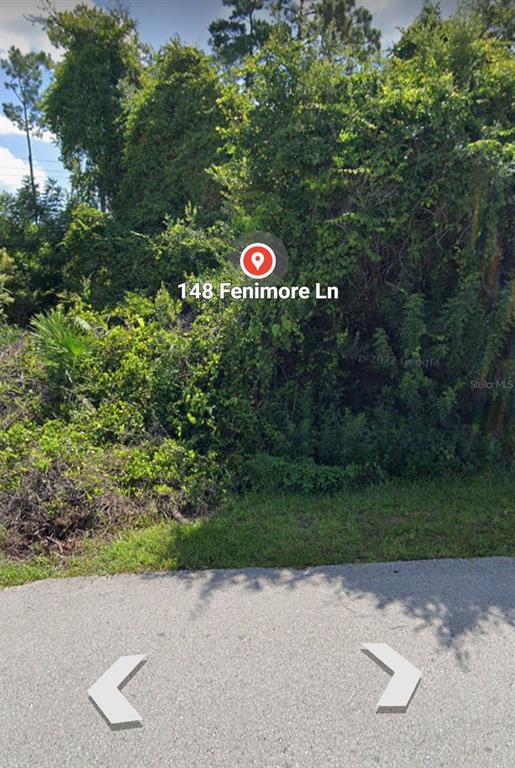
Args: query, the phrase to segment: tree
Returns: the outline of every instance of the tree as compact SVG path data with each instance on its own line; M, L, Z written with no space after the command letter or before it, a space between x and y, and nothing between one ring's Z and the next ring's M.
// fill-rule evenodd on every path
M146 73L141 88L134 96L130 104L127 121L125 158L126 171L116 209L137 228L146 232L162 228L166 214L173 217L183 216L186 205L190 202L199 207L201 215L212 209L219 203L215 185L205 170L214 162L219 142L216 129L221 120L220 110L217 103L221 90L216 71L203 52L173 40L160 51L154 64Z
M262 47L276 28L286 28L289 34L297 39L314 43L325 52L333 50L335 46L349 48L362 59L380 48L380 31L372 26L372 14L365 8L356 6L356 0L223 0L225 5L233 8L230 18L216 20L210 25L211 45L224 65L229 66L242 62L246 56L253 54ZM267 13L270 19L255 17L260 11Z
M223 0L224 5L232 9L229 19L219 19L212 22L209 27L211 45L217 56L225 66L231 66L244 60L246 56L251 55L267 40L273 27L272 23L262 18L256 17L259 12L267 9L270 5L270 0Z
M14 195L6 193L0 194L0 243L14 263L8 286L12 301L5 310L10 321L23 324L29 319L30 315L53 304L62 287L62 253L61 242L64 236L69 216L63 191L53 182L49 181L42 190L37 187L35 204L28 176Z
M31 185L34 204L36 203L36 187L35 183L31 142L31 135L40 135L41 131L40 98L40 91L42 83L42 69L50 67L50 58L43 52L32 52L25 55L15 46L11 46L8 52L8 57L1 60L1 66L8 78L5 82L5 87L14 93L18 103L2 103L4 115L25 133L27 143Z
M309 12L313 15L315 32L319 33L322 37L327 36L341 45L348 46L354 49L358 52L368 54L380 50L380 31L372 26L372 15L369 10L360 6L356 7L356 0L315 0L311 2Z
M46 15L37 19L44 26L52 43L64 50L64 56L55 69L53 80L45 96L44 105L45 118L50 128L59 138L64 162L71 171L78 185L87 188L89 178L97 194L102 210L106 210L114 200L123 172L123 136L126 95L136 86L140 72L139 45L135 31L135 24L122 9L108 11L80 4L70 11L58 11L48 4Z
M513 47L515 36L515 0L464 0L462 8L464 13L470 13L478 18L484 30L489 36L508 41Z

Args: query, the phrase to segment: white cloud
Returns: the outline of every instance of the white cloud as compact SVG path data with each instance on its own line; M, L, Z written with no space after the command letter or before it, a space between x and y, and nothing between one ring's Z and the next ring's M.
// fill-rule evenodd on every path
M0 135L9 135L24 136L24 132L13 123L4 115L0 115Z
M423 0L360 0L357 4L366 7L373 15L373 25L381 29L382 33L382 43L384 47L389 47L400 38L400 29L408 27L415 19L423 8ZM459 0L440 0L439 4L444 17L455 11Z
M5 116L0 114L0 135L12 135L25 137L25 133ZM44 131L41 136L32 136L33 139L49 143L53 142L55 139L54 135L48 131Z
M28 161L18 158L7 148L0 146L0 189L11 193L16 191L19 187L24 177L29 176L29 166ZM35 162L34 169L35 180L42 188L47 180L47 176L43 169Z
M33 24L24 17L32 15L38 16L42 14L40 0L3 0L0 15L0 55L5 57L9 47L13 45L19 48L23 54L35 50L42 50L52 55L53 60L57 60L62 56L62 52L52 46L44 30L38 25ZM72 9L78 4L78 0L54 0L54 5L58 11ZM80 0L87 5L93 6L95 3L90 0Z

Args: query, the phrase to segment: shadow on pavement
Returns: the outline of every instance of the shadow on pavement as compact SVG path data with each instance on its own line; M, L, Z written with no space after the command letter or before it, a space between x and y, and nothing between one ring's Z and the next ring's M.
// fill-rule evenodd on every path
M418 620L418 631L430 628L441 646L454 651L460 663L465 663L467 655L464 649L464 642L470 635L485 634L491 626L508 625L515 628L515 559L500 557L468 560L436 560L314 567L301 570L287 569L265 569L217 570L201 572L182 571L141 575L142 580L172 579L199 589L200 603L192 604L192 610L201 610L217 591L236 586L250 593L256 593L275 585L287 590L295 590L308 582L328 585L334 589L334 597L346 597L346 608L360 615L360 600L372 598L376 610L384 610L391 605L398 605L406 616ZM369 614L369 603L362 608Z

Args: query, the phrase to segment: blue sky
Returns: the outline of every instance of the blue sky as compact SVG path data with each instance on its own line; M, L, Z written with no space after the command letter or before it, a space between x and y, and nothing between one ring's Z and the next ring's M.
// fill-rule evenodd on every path
M157 48L177 33L184 42L208 48L208 26L212 20L229 15L221 0L128 0L127 4L133 17L137 19L139 32L141 39ZM10 45L17 45L24 53L33 50L46 50L55 57L57 52L51 46L44 32L27 21L25 16L38 13L39 0L3 0L0 10L0 55L4 56ZM26 142L24 136L0 112L0 190L15 191L28 170ZM399 28L409 25L422 6L424 0L361 0L358 4L364 5L373 13L375 25L382 30L384 47L388 47L399 37ZM34 139L33 148L37 179L42 184L49 176L65 186L67 174L59 160L59 151L48 134L41 139ZM441 0L440 5L444 14L452 12L457 4L457 0ZM77 4L75 0L54 0L58 9L71 8ZM0 82L0 102L11 100L11 94L5 89L2 78ZM109 3L105 0L96 0L99 6L108 7ZM93 0L85 0L93 6Z

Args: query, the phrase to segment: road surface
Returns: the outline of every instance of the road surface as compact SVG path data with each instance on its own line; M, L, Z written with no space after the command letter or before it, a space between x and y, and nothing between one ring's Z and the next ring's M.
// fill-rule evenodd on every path
M2 768L147 768L390 768L513 768L515 764L515 561L506 557L464 561L445 560L303 569L188 572L47 581L0 591L0 764ZM113 730L88 698L87 690L121 655L146 654L147 661L121 691L143 719L141 727ZM361 650L361 643L386 643L422 672L422 679L406 712L376 712L377 701L392 678Z

